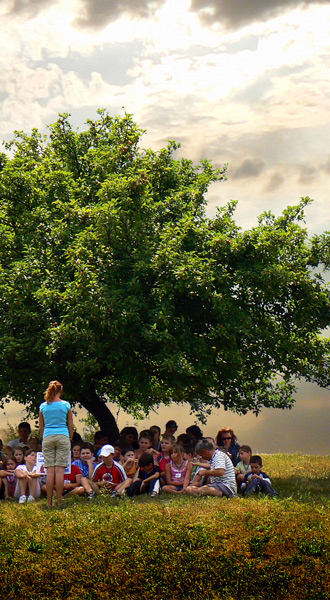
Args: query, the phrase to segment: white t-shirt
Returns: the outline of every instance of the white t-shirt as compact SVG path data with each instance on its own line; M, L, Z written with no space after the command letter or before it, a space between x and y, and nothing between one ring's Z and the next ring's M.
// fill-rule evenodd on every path
M39 478L38 476L36 485L35 496L36 498L40 497L41 493L41 485L40 476ZM16 486L14 494L14 497L17 498L21 495L20 494L19 481L17 477L16 482ZM27 472L29 472L25 464L22 464L17 466L14 472L16 473L19 470ZM31 473L36 471L36 466L34 466L31 472Z

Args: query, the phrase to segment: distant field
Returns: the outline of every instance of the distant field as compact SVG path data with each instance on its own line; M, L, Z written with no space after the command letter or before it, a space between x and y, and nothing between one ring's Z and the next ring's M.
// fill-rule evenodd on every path
M116 500L101 496L91 503L84 499L66 500L61 510L47 510L45 499L23 507L11 501L2 503L0 517L1 530L0 579L1 599L16 600L66 599L71 600L177 600L186 599L221 600L279 600L315 600L330 597L330 457L284 455L264 455L264 468L270 475L278 496L275 500L259 498L229 500L213 498L174 498L165 494L156 499L146 498Z

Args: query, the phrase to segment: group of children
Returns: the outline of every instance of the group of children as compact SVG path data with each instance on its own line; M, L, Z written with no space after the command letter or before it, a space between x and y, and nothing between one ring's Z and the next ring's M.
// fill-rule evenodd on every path
M72 446L72 461L70 467L64 475L64 496L85 495L90 499L101 493L119 497L126 496L131 497L142 494L156 496L161 492L173 494L181 494L208 484L207 470L211 465L195 452L196 445L202 436L198 426L189 427L186 431L195 430L174 438L175 428L166 427L165 433L161 436L159 426L154 426L138 434L134 427L126 427L121 432L121 436L113 446L102 432L97 432L94 437L94 444L77 439ZM25 446L17 446L14 451L6 446L0 470L0 499L15 498L21 503L32 502L46 492L46 474L37 472L36 464L37 452L42 448L35 445L29 448L29 439ZM268 476L262 469L262 460L260 456L252 454L251 446L245 445L239 446L232 430L225 428L218 431L216 439L206 438L214 448L228 455L232 461L235 469L236 490L244 496L261 492L272 496L276 495ZM235 445L231 454L230 442Z

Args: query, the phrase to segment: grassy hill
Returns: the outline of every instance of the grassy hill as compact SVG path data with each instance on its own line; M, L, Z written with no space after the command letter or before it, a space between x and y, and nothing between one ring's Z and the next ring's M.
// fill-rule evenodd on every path
M84 499L66 500L61 510L47 510L45 499L23 507L11 501L2 503L0 516L1 530L0 581L1 599L13 599L124 600L128 599L165 600L198 599L255 600L304 599L313 600L330 597L330 457L291 455L264 455L264 468L270 475L278 496L275 500L265 498L235 499L172 497L165 494L155 499L147 497L119 500L101 496L91 503Z

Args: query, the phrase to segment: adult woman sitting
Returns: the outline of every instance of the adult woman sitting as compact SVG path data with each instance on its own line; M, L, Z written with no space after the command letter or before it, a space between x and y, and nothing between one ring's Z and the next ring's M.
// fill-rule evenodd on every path
M57 498L57 505L60 505L62 499L64 482L64 471L67 466L70 453L71 445L70 441L73 435L73 418L70 404L60 398L64 388L61 383L57 381L51 381L47 389L45 395L45 402L40 405L39 411L40 431L43 439L42 444L42 451L44 455L45 465L47 472L46 486L48 505L52 507L53 492L55 487Z
M235 467L240 460L239 456L239 452L240 446L237 441L237 437L234 433L232 428L223 428L218 431L216 438L216 445L220 448L224 448L229 455Z

